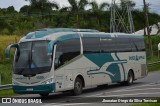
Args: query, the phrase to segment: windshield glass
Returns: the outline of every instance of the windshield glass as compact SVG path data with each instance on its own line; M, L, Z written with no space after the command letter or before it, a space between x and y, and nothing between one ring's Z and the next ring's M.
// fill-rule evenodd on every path
M47 52L48 54L47 49L49 41L35 41L33 42L27 42L21 43L19 44L20 48L20 55L16 55L18 54L16 53L14 64L14 74L23 75L33 75L49 72L51 68L52 60L51 56L49 56L48 57Z

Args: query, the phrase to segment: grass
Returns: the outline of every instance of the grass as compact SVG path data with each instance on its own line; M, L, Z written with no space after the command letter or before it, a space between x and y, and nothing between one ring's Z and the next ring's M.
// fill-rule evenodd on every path
M10 60L6 60L5 57L5 50L7 46L13 43L15 43L19 41L20 37L18 36L13 35L11 36L4 35L0 35L0 73L2 78L0 79L2 80L1 84L8 84L12 82L11 80L12 70L12 59ZM14 50L12 50L11 53L12 56L10 57L13 57Z
M151 58L149 58L147 59L147 63L151 63L155 62L160 61L160 58L156 56L155 56Z
M14 93L12 89L8 89L6 90L1 90L0 93L0 97L8 97L18 95Z
M149 72L160 70L160 65L158 63L157 65L149 66L148 69ZM149 58L147 59L147 63L151 63L155 62L160 61L160 58L159 58L155 56L153 58Z
M148 66L148 71L151 72L160 70L160 65L158 64L159 65Z
M11 79L12 73L11 69L12 71L12 63L9 62L9 63L4 64L6 63L0 64L0 68L1 80L2 80L1 84L3 85L4 84L8 84L12 83Z
M0 63L2 63L5 59L5 50L7 47L8 46L11 44L16 43L19 41L20 37L18 36L14 36L16 35L12 36L0 35ZM13 55L13 50L12 53Z

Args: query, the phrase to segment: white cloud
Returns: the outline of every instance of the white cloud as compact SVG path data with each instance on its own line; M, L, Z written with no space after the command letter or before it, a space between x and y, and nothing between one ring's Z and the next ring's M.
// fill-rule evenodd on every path
M14 6L16 10L18 10L23 6L29 4L29 3L24 0L0 0L0 8L6 8L10 6Z

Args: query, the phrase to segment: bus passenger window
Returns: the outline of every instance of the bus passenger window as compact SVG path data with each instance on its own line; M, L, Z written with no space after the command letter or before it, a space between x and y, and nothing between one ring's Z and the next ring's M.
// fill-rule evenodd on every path
M116 42L117 42L115 46L118 53L119 52L131 52L132 50L131 43L129 39L127 38L115 38Z
M80 56L80 47L81 49L80 44L80 39L71 39L69 40L61 41L61 42L57 44L57 47L55 57L55 69L56 69L63 65L64 64L69 63L67 62L78 56L79 54Z
M105 53L116 52L117 48L116 50L116 43L115 38L101 38L100 41L101 49L101 53Z
M145 46L144 39L142 38L134 38L133 40L135 44L138 49L138 51L145 51Z
M85 37L87 38L82 38L83 44L83 46L84 54L93 53L100 53L100 38L99 37L95 38L97 37Z

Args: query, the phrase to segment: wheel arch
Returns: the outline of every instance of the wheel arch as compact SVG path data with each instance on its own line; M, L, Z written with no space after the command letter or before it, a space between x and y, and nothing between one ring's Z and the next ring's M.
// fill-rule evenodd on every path
M133 80L135 80L135 74L133 69L129 69L127 76L128 76L129 72L132 72L133 76Z
M80 78L82 82L82 86L84 89L85 85L85 82L84 77L80 74L78 74L75 78L76 81L76 78Z

